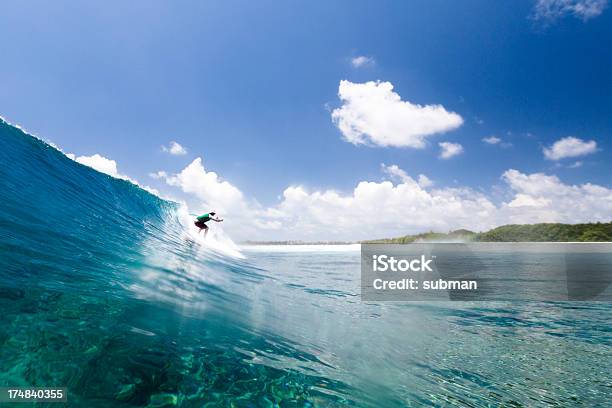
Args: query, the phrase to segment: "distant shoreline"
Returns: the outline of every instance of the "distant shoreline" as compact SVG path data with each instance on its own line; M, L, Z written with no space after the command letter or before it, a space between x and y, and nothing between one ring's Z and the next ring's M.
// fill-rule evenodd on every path
M527 224L513 224L501 226L484 232L475 232L465 229L461 229L442 233L433 231L411 235L407 235L399 237L357 241L320 241L312 242L296 240L272 241L245 241L241 245L347 245L367 243L380 243L401 244L421 242L541 242L612 242L612 222L606 223L596 223L571 224L551 223Z
M241 242L241 245L284 245L288 246L309 245L313 246L316 245L350 245L362 243L359 241L314 241L310 242L306 241L296 241L290 240L292 241L247 241Z

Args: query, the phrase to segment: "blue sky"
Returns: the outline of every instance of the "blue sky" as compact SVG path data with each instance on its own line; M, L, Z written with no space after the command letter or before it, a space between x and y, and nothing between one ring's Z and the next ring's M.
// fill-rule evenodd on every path
M0 115L78 156L100 155L115 160L121 173L168 194L192 199L203 205L217 205L210 196L199 196L170 176L153 179L148 174L162 170L168 175L178 174L197 157L203 157L204 168L237 189L247 208L255 206L268 217L288 186L301 186L309 193L331 191L350 195L360 181L380 182L389 175L380 164L395 165L412 178L424 173L436 188L466 188L485 195L496 206L516 200L517 188L504 191L508 183L501 176L511 168L525 175L544 174L557 177L564 186L594 184L609 189L612 164L610 158L612 123L612 14L605 0L542 0L521 2L449 1L219 2L56 2L6 2L0 17L0 79ZM338 94L341 79L357 85L373 81L389 82L402 101L423 105L437 105L460 116L463 124L425 136L423 148L376 145L376 129L366 144L349 143L331 113L344 105ZM595 148L578 145L579 156L546 158L543 149L571 135L583 143L596 142ZM440 142L461 144L462 153L447 159L440 159ZM188 153L174 156L162 148L176 140ZM294 234L308 238L322 235L307 225ZM493 136L502 140L495 144L484 143L482 139ZM402 229L407 230L438 226L414 224ZM379 234L400 232L391 228L369 232ZM361 66L355 66L356 57L367 57ZM604 207L600 217L610 216Z

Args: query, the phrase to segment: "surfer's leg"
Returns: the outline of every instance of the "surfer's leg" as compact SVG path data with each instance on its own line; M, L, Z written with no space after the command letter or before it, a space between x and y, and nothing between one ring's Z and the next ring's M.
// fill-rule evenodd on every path
M199 229L198 233L201 232L202 229L206 228L206 227L205 223L204 223L200 221L195 221L194 223Z
M209 227L206 225L204 225L202 229L204 229L205 233L205 237L206 237L209 230Z

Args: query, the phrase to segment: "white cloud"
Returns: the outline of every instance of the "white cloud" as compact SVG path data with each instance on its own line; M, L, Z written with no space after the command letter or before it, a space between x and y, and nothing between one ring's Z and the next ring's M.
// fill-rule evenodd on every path
M168 175L165 171L159 171L155 172L149 173L149 176L154 179L165 179L169 176Z
M434 182L426 176L422 174L421 173L418 177L418 183L421 188L426 188L432 186L433 186Z
M512 143L506 142L505 142L500 138L496 136L492 135L493 136L486 137L482 139L481 140L485 143L491 145L497 145L502 147L503 148L507 148L512 147Z
M117 164L115 160L109 159L96 153L96 154L89 156L79 156L77 157L73 154L68 153L67 156L73 160L84 165L92 168L100 172L111 176L117 178L128 179L128 177L123 175L119 174L117 168Z
M66 153L65 155L69 158L79 163L92 168L100 172L108 175L112 177L128 181L153 194L161 198L160 192L158 190L146 185L142 185L135 180L126 175L119 173L117 163L115 160L109 159L97 153L90 156L77 156L72 153Z
M393 85L389 82L379 82L353 83L343 79L339 86L338 94L343 106L332 111L332 119L347 141L354 144L367 144L383 146L425 148L426 138L432 135L456 129L464 122L461 116L456 113L447 111L442 105L419 105L406 101L402 101L400 96L393 91Z
M493 145L498 144L503 140L495 136L490 136L482 139L483 142L489 144Z
M552 146L543 148L545 158L549 160L559 160L565 158L582 156L594 153L597 151L597 144L594 140L586 141L575 137L569 136L556 141Z
M612 189L588 183L580 185L572 185L564 184L557 176L538 173L527 175L513 169L504 172L502 178L514 193L514 198L500 207L500 221L504 223L512 222L517 223L555 222L573 223L602 221L609 222L612 217Z
M162 179L169 185L179 188L184 194L185 201L194 212L215 210L226 220L221 227L230 234L233 239L243 240L254 239L277 239L277 232L283 229L283 225L274 217L275 212L274 208L264 208L254 200L247 200L241 190L228 181L224 180L215 172L205 169L202 158L198 157L177 174L169 174L162 170L149 175L154 178ZM269 231L274 231L274 235L269 235Z
M510 208L533 207L542 207L546 206L550 204L550 200L543 198L535 198L531 196L521 193L517 193L514 197L512 201L507 204Z
M570 15L585 21L598 16L603 12L607 5L607 0L537 0L532 17L536 20L542 20L546 22L553 22L558 19Z
M540 173L527 174L511 169L503 173L502 179L507 187L508 199L497 205L485 194L465 187L432 188L432 181L422 173L415 179L397 165L381 165L382 170L394 181L360 181L351 192L344 193L333 190L309 190L302 186L290 186L285 189L278 204L266 207L246 198L240 189L213 172L205 169L201 158L197 158L176 175L161 171L150 175L178 188L197 204L191 208L198 210L217 209L227 219L223 226L236 239L352 240L394 236L431 230L444 231L460 228L466 228L478 231L509 223L561 222L569 223L588 222L609 222L612 217L612 189L589 183L578 185L565 184L557 176ZM74 160L112 176L136 182L119 173L116 162L97 154L79 157L67 154ZM157 195L158 191L145 186L143 188Z
M353 67L357 68L374 65L375 64L375 60L373 58L365 56L358 56L351 59L351 63Z
M562 183L557 177L539 173L527 175L515 170L507 170L502 177L511 198L506 202L496 205L485 195L468 188L442 188L426 190L397 166L383 166L383 170L396 176L400 181L395 184L389 181L377 182L361 181L351 193L345 194L332 190L314 191L310 192L302 186L293 186L286 189L280 204L269 210L267 215L278 222L281 227L272 233L280 239L328 239L360 239L395 236L431 230L444 231L460 228L466 228L478 231L509 223L560 222L572 223L594 221L609 221L612 216L612 189L594 185L589 183L575 186Z
M577 161L573 163L568 166L568 168L577 168L582 167L583 163L582 161Z
M383 163L382 162L381 167L382 171L391 177L391 178L399 180L404 182L409 181L414 182L414 181L404 170L400 168L396 165L392 165L388 166Z
M215 172L207 171L204 167L202 159L199 157L194 160L178 174L170 175L163 171L159 171L151 174L152 177L165 180L168 185L179 187L183 192L194 195L201 203L203 207L216 209L225 212L235 210L242 207L243 201L243 194L239 189L227 181L221 179Z
M418 181L416 181L411 177L402 169L395 165L386 166L384 163L381 166L382 171L388 175L393 179L398 180L406 184L417 184L422 188L426 188L431 186L435 183L426 176L422 174L418 174Z
M446 142L441 142L437 144L441 147L441 149L439 157L442 159L448 159L463 153L463 149L462 145L458 143Z
M473 229L487 227L496 207L483 195L468 189L441 189L428 191L409 178L397 184L387 181L379 182L361 181L350 194L344 194L331 190L308 192L303 186L292 186L283 191L283 200L275 209L274 217L281 222L284 228L276 233L286 237L297 237L301 239L360 239L399 235L433 229L438 230L471 225Z
M240 240L250 239L279 240L289 239L306 240L353 240L395 236L432 230L441 231L463 228L479 231L510 223L609 221L612 216L612 189L591 184L573 185L564 184L558 177L539 173L527 175L512 169L501 175L509 199L496 205L486 194L464 187L431 188L431 180L424 175L419 175L416 180L397 165L381 165L382 170L393 181L360 181L352 191L345 193L334 190L312 190L300 185L289 186L283 191L278 204L267 207L247 198L237 187L205 169L199 157L178 174L170 175L164 172L154 173L156 177L164 179L169 184L179 188L196 202L196 207L219 210L226 221L222 227L234 238Z
M177 142L175 141L171 141L168 146L162 146L161 148L163 152L166 152L172 155L185 155L187 154L187 150L181 145Z

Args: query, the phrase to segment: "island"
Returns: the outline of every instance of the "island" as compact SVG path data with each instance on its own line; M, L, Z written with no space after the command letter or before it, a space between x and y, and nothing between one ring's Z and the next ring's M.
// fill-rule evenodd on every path
M403 244L419 242L612 242L612 222L606 223L595 223L569 224L557 223L519 224L503 225L484 232L476 232L466 229L459 229L446 232L435 232L431 231L422 233L397 237L357 241L321 241L313 242L296 240L274 241L246 241L241 244L248 245L339 245L381 243L388 244Z
M612 222L602 223L596 223L571 224L553 223L525 224L513 224L501 226L484 232L475 232L465 229L454 230L447 233L429 232L392 238L387 238L363 241L360 243L389 243L398 244L433 241L472 242L612 242Z

